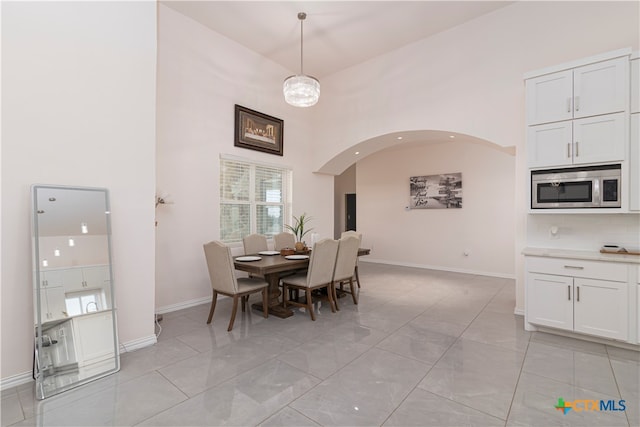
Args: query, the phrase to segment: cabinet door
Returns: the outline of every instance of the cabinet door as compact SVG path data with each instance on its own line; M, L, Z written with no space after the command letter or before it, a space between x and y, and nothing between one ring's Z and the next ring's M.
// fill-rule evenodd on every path
M628 76L629 62L628 57L622 57L577 68L574 71L574 118L578 118L625 111L627 107L628 97Z
M573 278L569 277L557 276L533 273L528 273L526 282L527 290L527 302L526 311L527 317L526 321L535 324L568 330L573 330Z
M572 123L568 121L535 126L528 127L527 147L528 153L528 167L535 167L562 166L572 164Z
M631 103L630 101L631 108L630 113L636 113L640 112L640 59L635 59L630 62L631 84Z
M63 287L48 287L40 289L40 300L41 304L40 308L41 312L41 318L42 322L65 318L66 317L65 291Z
M526 80L527 118L527 124L532 125L572 119L573 115L573 83L572 70L568 70Z
M626 283L576 278L574 282L575 289L574 318L574 327L575 331L597 336L626 341L628 337L628 284Z
M84 285L83 273L81 268L72 268L64 271L64 287L67 292L79 290L83 289Z
M104 288L108 282L108 278L109 272L107 266L97 266L93 267L84 267L82 270L85 286L89 288Z
M630 119L631 123L630 128L630 146L629 169L629 188L630 192L629 205L629 209L633 211L640 211L640 113L635 114L631 114Z
M47 271L41 271L41 287L59 287L63 286L63 270L51 270Z
M74 325L74 334L80 365L83 366L113 357L114 350L113 316L111 311L92 315L77 317L73 319Z
M573 137L574 141L573 154L573 160L574 164L579 164L612 161L621 161L625 159L625 120L624 113L586 118L573 121Z

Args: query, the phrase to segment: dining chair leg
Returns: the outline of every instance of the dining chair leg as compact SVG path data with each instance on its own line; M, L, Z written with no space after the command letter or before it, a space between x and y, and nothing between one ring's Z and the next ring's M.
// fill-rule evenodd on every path
M333 293L331 289L331 285L330 283L327 287L327 292L328 298L332 312L335 313L336 311L336 304L334 300Z
M349 281L350 288L353 301L356 306L358 303L358 296L357 298L355 287L353 282L353 278L350 278Z
M306 291L306 295L307 309L309 312L312 321L316 321L315 316L312 304L312 300L311 289L307 287Z
M236 315L238 304L238 296L234 294L233 299L233 305L231 317L228 328L228 332L232 330Z
M212 299L210 310L207 322L207 324L210 324L213 316L217 300L217 291L213 290L213 294Z
M332 282L330 286L329 292L332 293L335 306L336 310L339 311L337 292L335 282Z
M360 289L360 283L358 271L358 265L356 265L355 268L355 275L358 289L359 287Z
M268 316L268 287L266 287L262 290L263 306L263 314L264 318L267 318Z
M247 296L242 296L241 299L241 309L243 313L246 312L246 308Z

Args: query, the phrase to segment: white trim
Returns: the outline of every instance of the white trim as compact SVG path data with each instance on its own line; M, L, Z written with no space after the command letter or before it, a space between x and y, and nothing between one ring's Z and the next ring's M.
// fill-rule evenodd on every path
M517 308L514 308L514 314L520 316L524 316L525 314L525 313L524 309L519 308L515 307Z
M228 154L220 153L220 159L223 160L233 161L253 164L268 167L280 169L286 169L292 171L293 167L286 165L266 162L244 157L240 156L232 155Z
M32 371L28 371L23 373L14 375L0 380L0 391L2 391L28 383L34 381L32 377Z
M632 54L632 50L629 46L628 48L624 48L581 59L568 62L562 64L528 72L524 74L524 80L565 70L571 69L585 65L604 61L625 56L629 56Z
M124 343L120 343L120 353L130 352L141 349L146 347L151 346L157 343L157 338L155 334L145 337L137 339Z
M545 327L535 324L534 325L537 331L550 334L551 335L556 335L568 338L572 338L606 345L630 350L640 352L640 345L594 336L584 334L576 333L569 331ZM536 341L538 342L545 343L542 341Z
M207 296L209 297L205 297L184 301L179 303L167 305L166 306L158 307L155 311L156 314L163 314L180 310L193 307L199 305L205 304L211 302L211 296Z
M490 272L471 270L447 267L421 264L409 263L392 261L377 259L372 259L367 257L366 259L359 259L359 262L366 262L382 264L386 264L400 266L435 270L453 272L473 275L477 275L509 279L515 279L515 274L509 274Z

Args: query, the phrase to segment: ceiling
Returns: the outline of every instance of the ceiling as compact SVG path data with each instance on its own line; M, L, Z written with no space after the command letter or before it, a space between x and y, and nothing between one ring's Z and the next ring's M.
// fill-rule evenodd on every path
M224 1L160 1L165 5L195 20L217 32L266 57L296 74L300 73L300 24L297 17L297 12L307 12L307 18L304 22L304 73L319 79L411 43L464 23L477 17L513 3L509 1L477 1Z

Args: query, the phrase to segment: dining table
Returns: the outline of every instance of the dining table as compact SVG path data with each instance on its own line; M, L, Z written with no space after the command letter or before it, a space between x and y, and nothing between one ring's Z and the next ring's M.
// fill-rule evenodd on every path
M285 256L275 251L268 251L269 255L261 254L250 254L234 257L234 266L236 270L247 272L251 275L256 275L263 276L269 285L268 308L269 315L273 315L277 317L284 318L292 316L293 312L291 309L283 307L280 297L281 293L279 287L280 278L293 272L303 271L308 268L310 259L309 256L300 256L297 254ZM357 256L361 256L370 254L370 249L360 248ZM257 302L252 304L252 308L261 311L263 310L262 302Z

